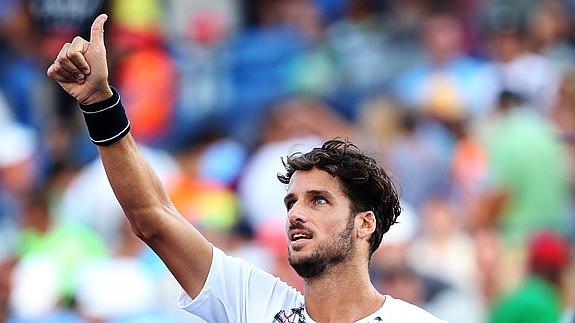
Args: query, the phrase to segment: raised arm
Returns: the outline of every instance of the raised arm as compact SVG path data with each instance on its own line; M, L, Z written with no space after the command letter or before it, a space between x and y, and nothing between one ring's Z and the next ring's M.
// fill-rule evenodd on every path
M108 83L108 71L104 41L104 25L107 15L99 15L92 25L90 41L77 37L71 42L64 45L54 63L49 67L47 74L82 105L93 141L98 144L100 154L108 179L117 198L132 227L133 232L154 250L164 262L185 291L194 298L201 290L206 280L212 260L212 249L210 243L187 221L178 213L161 184L158 178L146 161L129 133L129 124L124 127L116 120L108 120L118 115L115 96ZM107 124L114 125L117 121L120 129L115 140L96 140L93 135L94 128ZM99 119L92 119L98 114L103 112L109 115L99 115Z

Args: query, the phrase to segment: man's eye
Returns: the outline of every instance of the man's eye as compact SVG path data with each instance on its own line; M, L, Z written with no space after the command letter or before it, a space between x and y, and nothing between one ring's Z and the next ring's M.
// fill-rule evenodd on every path
M288 212L291 208L292 208L295 203L295 201L287 201L289 202L285 203L285 206Z
M327 200L324 197L320 196L316 196L313 201L314 205L320 205L327 204Z

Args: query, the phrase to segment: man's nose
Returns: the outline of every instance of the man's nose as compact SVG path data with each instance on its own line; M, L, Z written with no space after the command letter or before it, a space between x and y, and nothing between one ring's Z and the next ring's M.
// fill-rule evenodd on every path
M303 212L303 208L300 203L301 202L296 202L290 209L288 212L287 216L290 223L301 222L305 222L305 213Z

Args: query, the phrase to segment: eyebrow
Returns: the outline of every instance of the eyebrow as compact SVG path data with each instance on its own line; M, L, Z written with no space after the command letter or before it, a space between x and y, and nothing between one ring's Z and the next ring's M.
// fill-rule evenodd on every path
M332 200L334 199L334 195L328 191L324 190L310 190L305 192L305 196L313 196L320 195L324 196L329 199ZM287 205L287 203L295 199L295 194L293 193L288 193L284 198L284 205Z

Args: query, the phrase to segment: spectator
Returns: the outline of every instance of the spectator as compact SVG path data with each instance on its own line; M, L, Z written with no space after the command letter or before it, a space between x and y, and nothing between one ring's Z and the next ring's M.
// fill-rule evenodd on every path
M566 239L554 232L550 231L535 233L529 245L527 269L528 274L516 290L496 301L491 312L490 323L520 323L554 323L559 322L564 304L562 293L562 277L569 263L569 246Z

